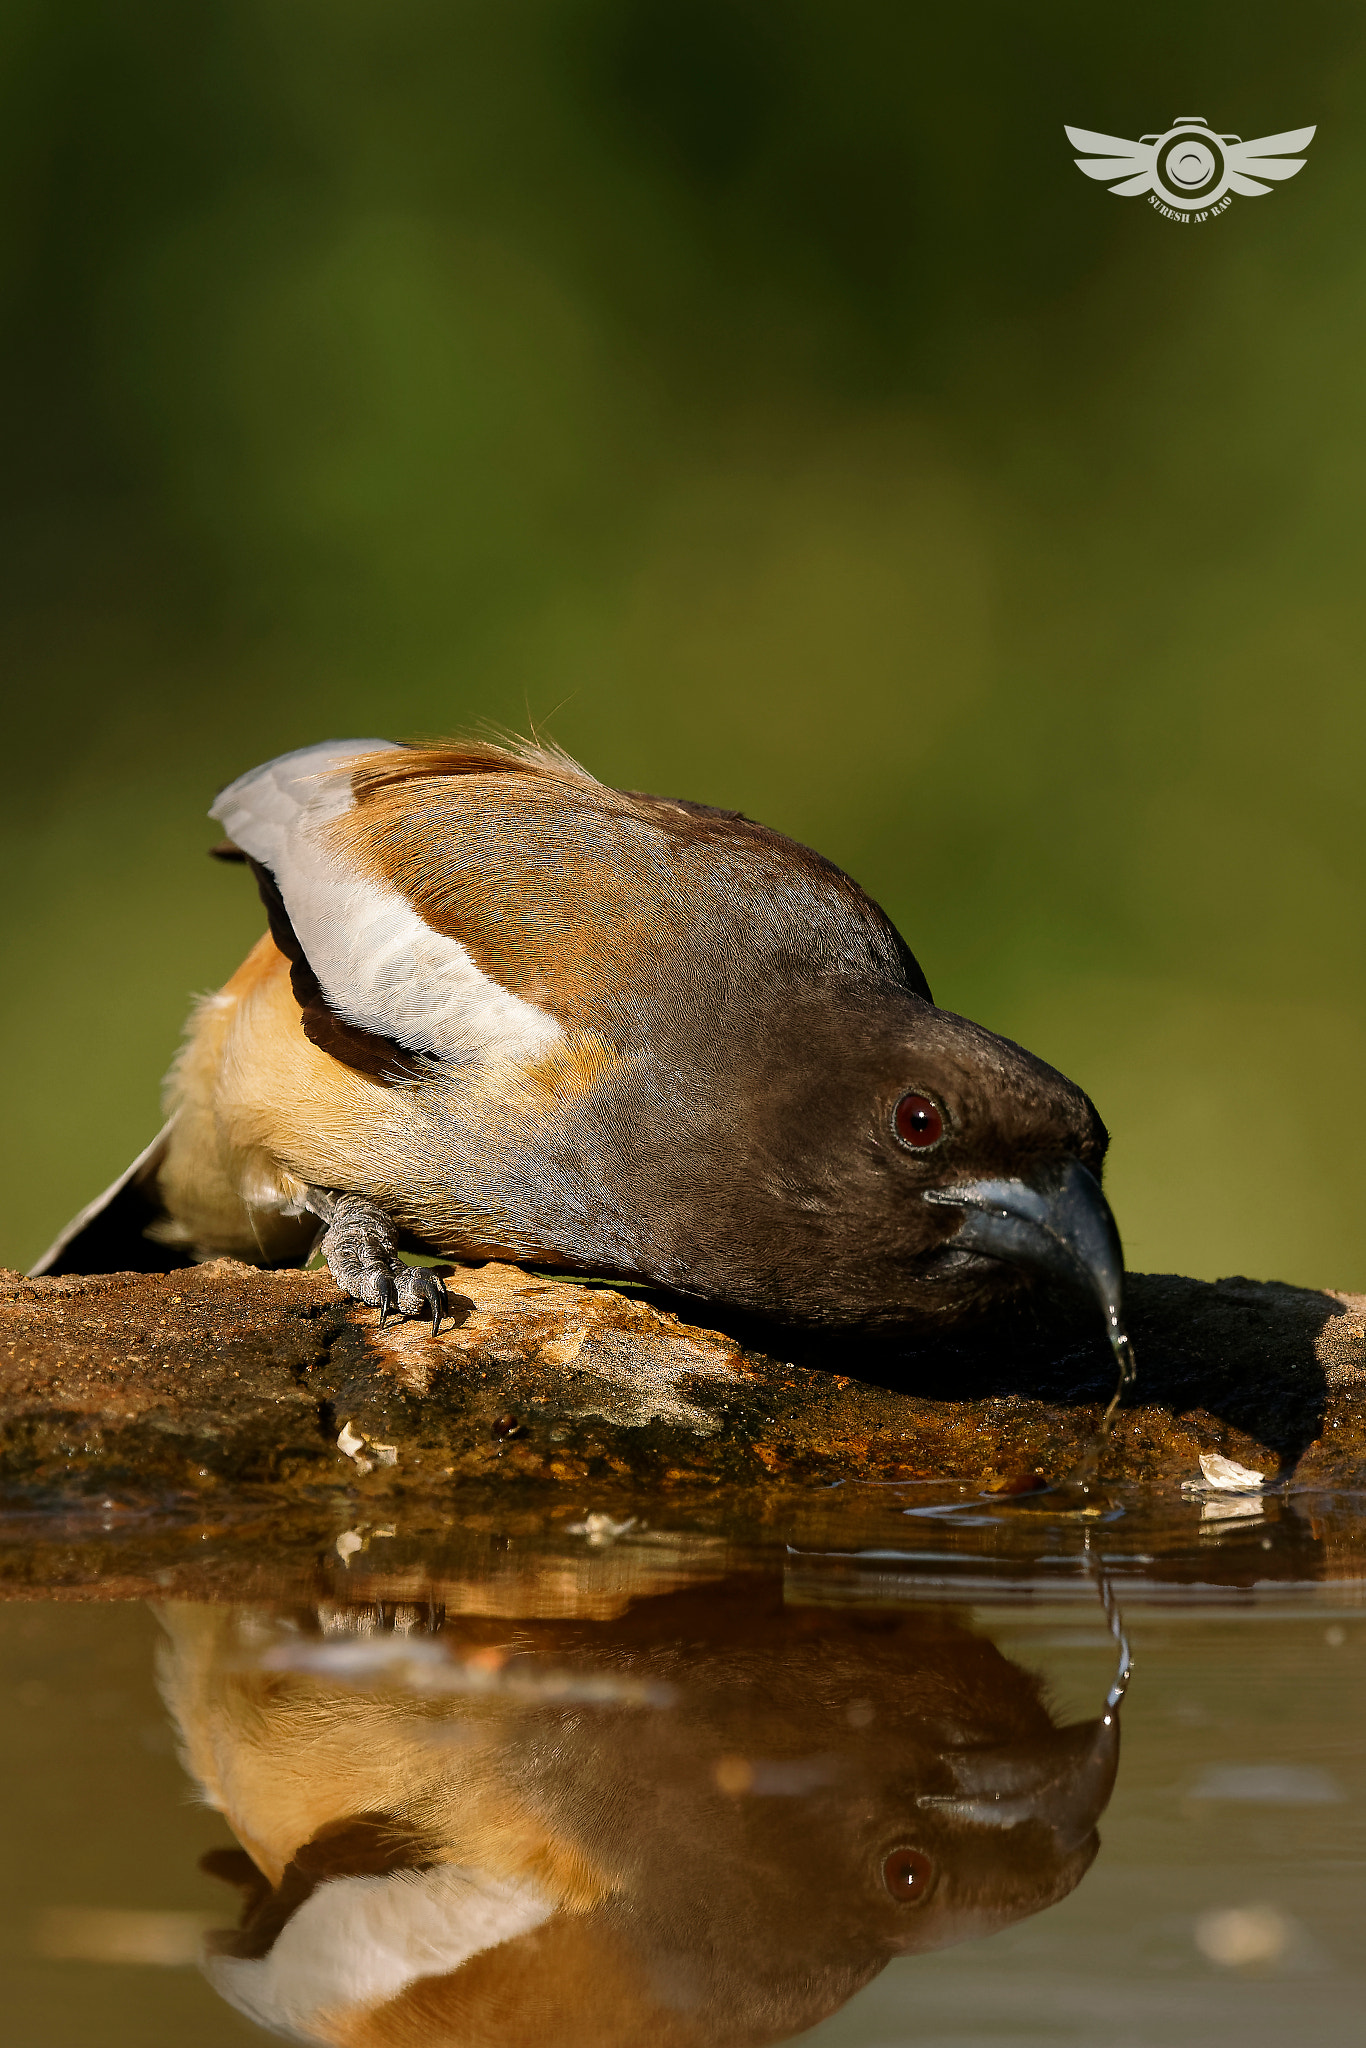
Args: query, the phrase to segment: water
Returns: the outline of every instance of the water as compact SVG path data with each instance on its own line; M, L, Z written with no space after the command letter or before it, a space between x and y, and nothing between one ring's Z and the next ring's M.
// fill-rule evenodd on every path
M232 1531L75 1528L1 1552L12 1598L0 1603L0 1721L7 1766L3 1944L7 2048L244 2043L291 2024L299 2037L360 2044L714 2044L802 2039L825 2048L952 2044L1356 2044L1366 1975L1359 1930L1366 1897L1366 1501L1318 1496L1152 1501L1134 1493L1078 1510L977 1498L951 1486L895 1486L651 1515L646 1503L581 1503L560 1514L482 1504L438 1527L339 1528L287 1571L233 1547Z

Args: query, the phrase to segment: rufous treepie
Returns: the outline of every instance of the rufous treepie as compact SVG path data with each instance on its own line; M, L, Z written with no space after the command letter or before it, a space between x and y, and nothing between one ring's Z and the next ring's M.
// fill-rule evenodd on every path
M442 1315L441 1280L399 1258L399 1248L471 1261L499 1258L639 1281L800 1326L952 1326L1041 1274L1085 1289L1118 1329L1122 1252L1099 1180L1108 1135L1085 1093L1021 1047L935 1005L919 965L884 913L839 869L803 846L732 811L605 787L559 751L526 744L363 742L324 742L254 768L223 791L212 811L230 837L219 853L251 864L271 926L224 988L199 1004L169 1082L166 1128L119 1182L72 1223L34 1272L154 1270L221 1254L266 1265L304 1262L318 1242L341 1289L387 1314Z

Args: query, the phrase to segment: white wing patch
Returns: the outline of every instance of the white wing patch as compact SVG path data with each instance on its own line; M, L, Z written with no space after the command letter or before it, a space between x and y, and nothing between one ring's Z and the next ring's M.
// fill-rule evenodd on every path
M257 1960L208 1955L203 1968L214 1988L237 2009L265 2027L306 2040L333 2040L337 2017L388 2001L417 1979L452 1972L479 1953L530 1932L552 1915L554 1903L530 1883L502 1882L483 1873L448 1865L420 1873L334 1879L320 1886L290 1917L267 1956Z
M354 802L348 779L333 772L351 758L392 748L388 741L327 742L279 758L239 778L221 794L211 812L238 846L272 872L302 947L332 1009L346 1022L457 1064L499 1056L521 1061L539 1057L564 1035L557 1021L484 974L463 944L432 929L397 888L358 871L337 852L326 829Z

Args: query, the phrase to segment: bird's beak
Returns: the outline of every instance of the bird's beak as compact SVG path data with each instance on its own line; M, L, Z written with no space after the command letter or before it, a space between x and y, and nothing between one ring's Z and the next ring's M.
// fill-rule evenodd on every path
M1110 1797L1117 1771L1119 1748L1119 1714L1114 1706L1102 1718L1058 1729L1045 1739L1027 1745L952 1752L945 1756L955 1789L949 1794L922 1795L916 1803L951 1820L973 1826L1009 1829L1031 1821L1051 1829L1057 1854L1070 1854L1090 1836Z
M1102 1305L1111 1335L1121 1328L1122 1248L1113 1215L1097 1181L1075 1158L1061 1157L1043 1161L1028 1179L986 1179L924 1191L924 1201L963 1210L963 1221L951 1245L1046 1274L1092 1295Z

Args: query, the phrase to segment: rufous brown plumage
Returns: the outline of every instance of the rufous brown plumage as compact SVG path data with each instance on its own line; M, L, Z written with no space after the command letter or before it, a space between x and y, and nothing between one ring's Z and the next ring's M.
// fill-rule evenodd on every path
M1121 1253L1099 1180L1107 1133L1082 1090L1019 1046L935 1005L917 961L885 915L848 876L813 852L733 812L605 787L555 751L472 742L407 747L376 741L324 743L250 771L221 794L213 813L257 875L271 929L224 988L199 1006L170 1083L167 1128L125 1177L67 1231L38 1270L95 1270L225 1254L266 1263L306 1259L318 1237L342 1286L387 1312L440 1312L440 1286L397 1255L402 1246L473 1261L494 1256L640 1280L798 1325L949 1327L1040 1272L1092 1291L1117 1328Z

